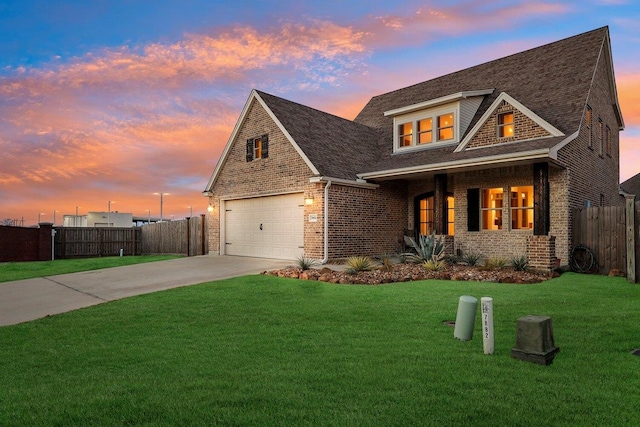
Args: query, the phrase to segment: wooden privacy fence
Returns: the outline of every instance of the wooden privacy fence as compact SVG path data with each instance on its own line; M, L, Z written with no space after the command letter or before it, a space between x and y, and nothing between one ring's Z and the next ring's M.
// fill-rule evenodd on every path
M134 228L112 228L90 227L61 227L57 228L54 240L55 250L55 259L67 258L114 256L119 255L122 249L123 255L140 255L140 230L138 227Z
M146 225L141 228L141 249L143 254L179 254L191 256L208 254L208 236L205 214L198 217L194 217L179 221L163 222Z
M96 227L65 227L57 228L55 238L55 258L68 258L118 256L121 250L123 255L173 254L191 256L208 254L208 236L205 215L183 220L159 223L130 228Z
M626 206L614 206L592 207L573 210L573 216L572 242L574 246L583 245L590 249L594 256L601 273L607 273L612 270L619 270L626 273L628 280L635 282L638 277L638 267L640 263L640 237L639 233L640 215L640 202L636 202L633 197L627 199Z

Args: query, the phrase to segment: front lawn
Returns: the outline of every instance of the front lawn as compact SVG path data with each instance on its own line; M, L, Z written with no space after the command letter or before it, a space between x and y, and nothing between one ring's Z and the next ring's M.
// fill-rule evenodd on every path
M258 275L202 284L112 302L19 325L0 327L0 426L75 425L314 425L406 425L601 426L640 425L640 358L629 353L640 346L640 286L627 284L624 278L568 274L539 284L527 285L430 280L377 286L342 285ZM516 319L529 314L552 316L555 342L561 348L552 365L542 366L510 358L510 350L515 343ZM478 311L473 341L461 342L453 338L453 329L442 321L454 320L460 295L493 296L496 342L494 356L483 355Z
M143 255L141 256L109 257L70 259L64 259L49 261L11 262L0 263L0 282L2 282L71 273L143 263L172 259L179 257L174 255Z

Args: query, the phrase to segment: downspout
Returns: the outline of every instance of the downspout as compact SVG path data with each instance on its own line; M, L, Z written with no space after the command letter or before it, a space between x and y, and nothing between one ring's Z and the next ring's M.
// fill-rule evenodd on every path
M329 225L328 227L329 199L329 188L331 187L332 181L329 179L326 184L324 190L324 244L323 242L324 250L324 258L319 262L322 264L326 264L328 261L328 233Z

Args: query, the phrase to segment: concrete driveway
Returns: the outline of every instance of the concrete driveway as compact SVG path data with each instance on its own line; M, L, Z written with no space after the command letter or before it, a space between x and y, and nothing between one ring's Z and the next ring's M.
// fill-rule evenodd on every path
M205 255L91 271L0 283L0 326L11 325L127 297L216 280L256 273L292 265L294 261L241 257Z

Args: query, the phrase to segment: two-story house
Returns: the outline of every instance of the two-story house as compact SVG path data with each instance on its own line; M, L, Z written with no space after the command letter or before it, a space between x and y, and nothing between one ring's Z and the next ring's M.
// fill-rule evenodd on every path
M252 91L203 194L209 198L210 249L213 253L291 259L302 256L324 260L399 252L406 234L444 234L457 250L479 252L485 256L506 258L525 253L536 268L553 268L557 259L566 264L571 244L571 209L588 205L622 205L618 190L619 162L619 133L624 125L617 97L608 27L602 28L373 97L352 122L257 90Z

